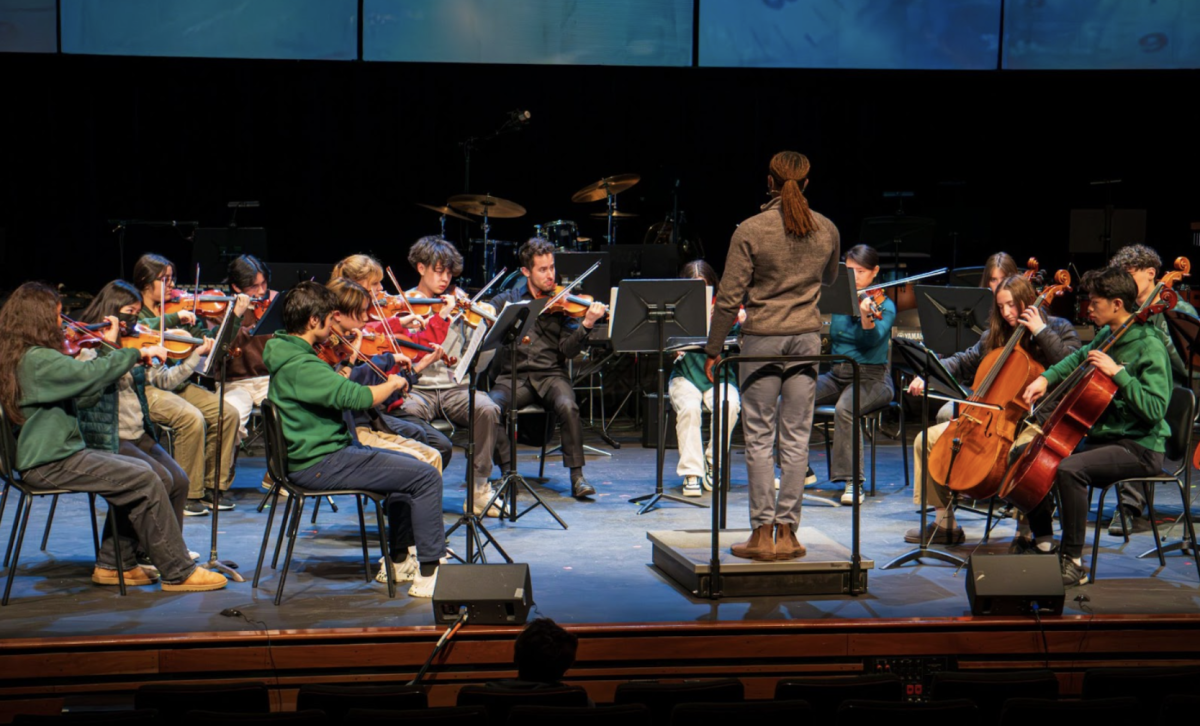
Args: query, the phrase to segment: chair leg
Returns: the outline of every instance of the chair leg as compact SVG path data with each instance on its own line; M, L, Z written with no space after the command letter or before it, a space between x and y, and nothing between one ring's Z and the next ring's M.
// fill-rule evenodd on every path
M396 584L394 580L393 563L390 555L388 535L387 529L383 512L381 500L374 500L378 531L382 553L383 554L389 597L394 599L396 595Z
M43 535L40 546L40 551L45 551L47 546L49 536L59 496L57 493L51 496L51 503Z
M365 521L363 504L361 495L355 495L359 524L360 537L362 549L365 578L365 581L369 583L372 579L370 571L369 557L365 527Z
M1192 559L1196 566L1198 578L1200 578L1200 555L1197 551L1197 544L1195 527L1190 507L1190 500L1183 482L1179 482L1180 492L1184 510L1185 532L1190 539L1192 551Z
M832 480L832 471L831 467L832 457L831 448L832 444L831 439L831 428L833 424L832 420L828 421L822 422L824 443L826 453L827 473L827 480Z
M124 574L124 562L122 556L121 544L117 529L115 509L113 505L109 502L106 518L107 526L112 535L114 548L114 555L117 567L119 591L122 597L127 595Z
M987 516L985 524L985 532L981 540L981 544L987 544L989 540L992 527L995 503L996 500L994 496L989 498L989 503Z
M313 507L313 511L311 517L310 523L314 524L316 523L317 515L320 509L322 499L319 497L317 497Z
M18 526L23 510L22 508L28 495L18 490L17 507L6 550L3 562L4 567L9 567L10 558L12 554L18 531Z
M1097 510L1097 520L1094 532L1092 553L1089 571L1089 582L1095 582L1101 527L1100 520L1100 513L1103 508L1103 504L1109 487L1105 487L1101 489L1098 509ZM1089 491L1089 501L1091 498L1091 491Z
M870 430L871 446L871 479L870 496L874 497L876 494L876 444L879 427L879 417L875 415L868 424Z
M8 497L10 486L8 482L6 481L3 488L2 493L0 493L0 520L2 520Z
M268 494L268 496L273 495L273 498L265 527L252 585L252 587L257 588L259 583L266 550L269 545L270 537L278 499L278 485L276 484Z
M1146 497L1149 515L1158 558L1160 562L1160 566L1165 567L1166 563L1162 546L1162 540L1159 531L1154 503L1154 494L1157 487L1152 483L1146 482Z
M908 450L907 424L904 412L904 407L901 402L899 409L901 439L902 457L905 487L910 486L910 472L908 460Z
M294 515L293 510L293 496L289 496L282 514L281 528L277 539L272 561L271 565L272 569L277 569L282 544L287 535L291 519Z
M297 497L288 497L299 499L295 506L295 511L289 523L288 534L288 545L278 587L274 601L276 607L280 604L290 566L299 527L302 519L305 496Z
M96 514L96 494L88 493L89 504L90 520L93 537L94 553L98 559L100 546L100 538Z
M11 535L9 548L12 556L3 597L0 606L6 606L9 601L12 584L18 564L21 546L23 541L31 509L33 496L22 495L19 499L13 526L13 536L15 536L15 543ZM4 563L8 565L8 555Z

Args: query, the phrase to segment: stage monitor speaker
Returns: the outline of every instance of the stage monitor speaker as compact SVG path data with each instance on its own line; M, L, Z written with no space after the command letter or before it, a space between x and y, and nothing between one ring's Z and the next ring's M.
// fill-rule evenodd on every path
M1042 615L1062 615L1065 596L1058 556L1029 554L1025 555L972 555L968 562L966 588L973 615L1031 615L1034 611L1033 604L1037 603L1037 612Z
M438 573L433 598L434 617L437 623L453 623L458 619L461 608L467 608L469 624L511 625L524 623L534 603L528 564L498 564L476 565L465 564L440 567Z

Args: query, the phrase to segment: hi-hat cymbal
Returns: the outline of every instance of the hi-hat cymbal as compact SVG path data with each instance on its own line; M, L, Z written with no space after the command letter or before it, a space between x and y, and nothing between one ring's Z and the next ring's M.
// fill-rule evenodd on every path
M640 182L640 174L622 174L604 178L577 191L572 197L572 201L576 203L583 203L603 200L610 195L615 195L628 189Z
M630 218L639 216L638 214L634 213L619 211L615 211L611 214L613 218ZM600 218L606 218L609 216L608 212L595 212L590 215L591 217Z
M475 195L465 194L454 196L447 200L447 205L459 211L478 216L487 216L493 218L516 218L526 215L525 208L513 202L488 195Z
M455 211L447 206L437 206L421 203L416 203L418 206L437 212L442 215L468 221L472 221L469 218Z

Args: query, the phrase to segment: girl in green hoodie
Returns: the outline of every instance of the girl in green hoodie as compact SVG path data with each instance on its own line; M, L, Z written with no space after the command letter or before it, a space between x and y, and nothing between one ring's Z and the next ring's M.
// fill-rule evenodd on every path
M194 566L160 480L146 463L105 451L87 449L79 429L75 406L93 405L100 395L145 357L166 359L166 352L160 348L118 350L86 363L64 355L59 316L62 307L56 291L41 283L27 283L18 288L0 310L0 328L7 332L0 340L0 404L9 423L18 427L15 467L24 481L33 486L100 494L115 510L116 534L107 527L91 580L98 584L118 584L118 567L123 570L126 585L151 585L156 579L137 566L131 546L121 546L119 563L113 534L138 540L158 567L165 591L198 591L219 589L227 583L222 575ZM105 332L111 343L116 341L116 325Z

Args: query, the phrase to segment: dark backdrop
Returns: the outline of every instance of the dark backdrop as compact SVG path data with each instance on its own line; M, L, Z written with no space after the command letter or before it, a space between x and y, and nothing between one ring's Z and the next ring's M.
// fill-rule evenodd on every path
M533 223L573 219L594 239L604 230L586 216L603 205L573 205L570 194L602 176L636 171L644 181L618 198L622 209L643 215L621 226L619 242L640 242L648 226L669 212L676 180L688 236L721 266L734 225L763 203L767 161L778 149L800 150L812 159L810 203L840 226L844 247L857 241L862 218L896 210L882 191L912 190L904 210L940 220L934 264L977 265L998 248L1019 258L1037 254L1046 268L1066 264L1070 208L1104 206L1105 194L1087 183L1096 179L1124 179L1113 191L1116 206L1148 209L1148 241L1168 258L1190 251L1189 223L1199 218L1194 121L1186 111L1198 72L893 72L384 64L0 55L4 99L0 112L5 147L0 175L0 266L4 288L35 277L91 290L118 274L117 241L107 218L198 220L207 227L229 222L228 200L261 200L262 208L239 212L239 225L267 227L274 260L330 262L350 252L372 251L411 282L403 254L415 237L437 231L437 215L415 207L465 191L461 139L494 130L514 108L533 112L528 129L487 142L472 155L471 191L511 199L529 208L526 218L493 223L493 237L517 241L530 235ZM191 249L176 230L130 232L128 261L146 245L185 261ZM454 223L447 234L461 244L469 230ZM1080 268L1098 263L1098 257L1075 257Z

